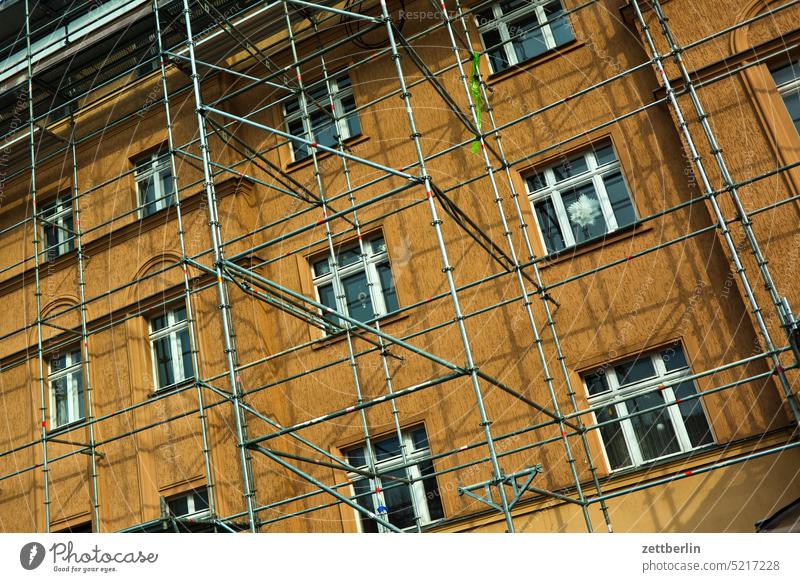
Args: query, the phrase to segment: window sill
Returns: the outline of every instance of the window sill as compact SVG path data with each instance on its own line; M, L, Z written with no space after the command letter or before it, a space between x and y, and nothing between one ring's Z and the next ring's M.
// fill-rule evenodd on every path
M47 438L55 437L60 435L65 434L77 428L80 428L85 422L85 417L77 420L61 425L55 428L50 429L46 431Z
M545 63L556 59L585 46L584 42L573 39L573 40L528 59L499 72L490 74L486 79L486 84L491 86L528 71Z
M290 173L306 168L313 165L313 156L309 155L301 160L291 162L287 164L285 170ZM354 136L352 136L343 141L343 145L347 148L359 145L369 140L370 138L362 133ZM322 160L334 155L332 152L322 151L318 150L317 160Z
M541 259L540 269L556 265L561 263L629 239L653 229L652 225L639 223L634 223L623 228L619 229L602 237L597 238L546 256Z
M675 453L631 467L626 467L611 471L607 478L612 479L629 476L639 472L667 466L673 463L684 461L697 455L704 454L722 446L714 442L688 451Z
M346 335L345 331L338 331L336 333L320 338L311 345L311 348L315 350L324 348L346 340ZM389 324L408 318L409 314L405 312L400 312L381 316L378 318L365 322L365 325L370 325L378 322L382 327Z

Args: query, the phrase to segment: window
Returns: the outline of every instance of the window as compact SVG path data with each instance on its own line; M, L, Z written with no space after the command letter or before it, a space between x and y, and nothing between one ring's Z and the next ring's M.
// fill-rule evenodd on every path
M490 5L476 12L477 25L492 71L497 73L573 40L574 36L568 20L560 1L530 0L504 0Z
M66 254L74 249L73 216L70 196L65 194L45 204L42 209L40 215L44 236L46 260L51 260Z
M610 143L597 144L592 150L564 160L550 167L534 172L526 177L526 183L538 228L548 255L564 249L599 237L635 222L636 214L626 185L621 172L620 164Z
M598 428L610 469L615 470L641 465L645 463L712 444L713 438L700 398L684 400L697 393L693 380L682 379L691 374L683 351L679 345L618 363L583 376L590 406L603 406L594 413L597 423L610 423ZM642 414L614 422L614 419L648 410ZM674 403L664 408L664 403Z
M143 218L151 215L175 203L173 187L174 184L169 154L161 154L155 152L136 161L135 177L139 199L139 204L142 208L141 212Z
M335 110L331 116L329 95L325 83L307 92L306 102L308 111L308 118L304 118L300 99L294 99L286 103L285 108L286 125L288 133L307 140L313 132L313 140L324 146L333 147L338 144L339 139L343 140L360 134L361 130L352 89L349 77L345 75L329 81ZM309 147L303 143L291 141L294 162L310 157Z
M168 388L194 377L191 356L191 349L186 310L185 305L168 311L150 319L150 339L157 390Z
M796 130L800 133L800 60L796 60L788 64L783 65L778 68L772 70L773 78L777 86L779 92L786 106Z
M418 521L421 526L444 518L438 485L435 477L426 433L422 426L402 432L402 439L395 436L372 441L374 468L379 477L371 479L352 472L348 477L352 482L356 502L365 509L377 514L399 529L413 529ZM355 467L366 469L368 452L366 445L349 450L346 454L348 462ZM359 525L362 532L375 533L386 529L359 512ZM401 446L410 465L404 468Z
M366 255L366 269L358 244L347 247L337 253L336 258L341 289L337 289L337 283L333 275L333 266L330 255L312 262L315 287L319 302L362 323L398 310L398 303L385 241L381 235L364 241L364 248ZM335 316L325 313L324 318L335 326L348 325ZM329 331L336 331L333 326Z
M82 420L84 416L84 405L81 362L81 353L78 349L66 351L53 355L49 361L49 371L48 376L50 403L50 428L55 429Z
M165 502L171 516L178 517L183 517L187 516L198 517L198 514L208 511L209 507L207 490L203 488L168 498Z

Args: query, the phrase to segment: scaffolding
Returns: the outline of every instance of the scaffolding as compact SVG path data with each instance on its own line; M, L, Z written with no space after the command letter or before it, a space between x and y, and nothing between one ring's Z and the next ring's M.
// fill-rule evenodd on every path
M191 0L115 0L50 8L21 1L4 8L24 17L22 34L7 41L0 128L7 157L5 183L30 176L28 215L0 232L32 232L32 252L0 269L0 273L23 272L23 288L33 287L34 318L0 337L3 342L34 337L33 346L5 359L1 371L34 364L39 413L38 438L0 451L0 460L38 451L35 462L0 476L0 482L28 473L41 476L45 531L51 531L51 471L55 463L86 454L93 529L100 532L104 507L98 464L113 443L186 418L198 425L209 512L203 524L217 531L261 531L267 526L344 505L377 524L380 531L401 532L379 509L372 509L351 491L351 480L328 482L314 468L381 478L368 411L387 408L398 443L411 415L401 404L414 394L469 389L478 422L471 442L431 453L431 461L445 461L436 470L406 482L460 473L458 493L503 516L506 531L515 532L514 509L521 503L547 498L579 507L587 531L612 530L609 499L800 447L795 435L779 445L714 460L605 493L590 434L619 421L668 408L673 401L603 422L593 420L599 406L581 406L557 325L558 289L699 237L719 237L761 342L754 353L684 377L713 383L685 400L694 402L752 384L777 382L793 432L800 418L795 372L798 367L798 327L785 294L778 288L752 223L758 216L800 199L794 194L748 212L739 190L797 168L797 161L737 180L731 174L700 95L701 90L789 50L784 46L710 78L693 79L683 55L729 33L798 6L793 0L681 46L658 0L629 2L647 54L644 61L508 121L498 122L495 97L477 63L495 47L480 47L469 20L491 2L418 2L437 17L409 35L392 2L360 0L343 2ZM686 228L683 234L556 280L548 280L534 240L513 171L536 157L561 150L590 133L667 106L700 181L700 195L637 218L637 227L686 211L709 211L712 224ZM177 258L131 282L88 290L86 237L107 236L142 208L125 209L104 222L84 225L85 199L132 176L133 168L93 184L79 184L80 149L110 130L124 127L132 114L110 116L98 127L89 112L125 95L130 75L157 75L161 91L133 114L161 111L171 184L164 198L174 196ZM424 211L431 230L414 234L431 239L440 276L445 290L399 307L397 317L434 307L449 315L400 337L388 332L379 318L366 323L272 277L268 269L283 260L322 247L329 258L334 289L343 292L337 248L343 240L357 240L358 259L367 270L366 233L383 218ZM90 381L97 357L91 338L178 298L185 300L194 381L109 412L96 414L98 380ZM389 103L400 104L410 155L393 166L361 156L341 134L333 147L271 124L263 113L296 99L303 119L310 118L312 103L338 124L353 112L337 109L335 79L382 59L391 63L392 79L383 81L379 96L354 108L359 113ZM662 91L647 102L563 140L533 140L526 156L510 159L501 137L510 130L643 71L655 71ZM236 311L255 302L342 340L345 355L283 377L272 365L316 347L321 339L301 340L271 354L245 359L236 329ZM540 366L542 391L516 386L486 371L467 323L508 307L522 310L526 338ZM342 365L350 368L350 404L286 424L279 415L260 406L260 396ZM45 360L48 352L80 342L86 408L83 420L57 432L49 429ZM224 229L218 189L232 182L281 197L292 210L239 233ZM41 281L50 274L41 232L45 225L65 232L72 245L77 303L45 311ZM234 439L224 452L237 458L243 509L221 514L208 414L229 408ZM54 163L68 169L74 227L52 222L41 209L38 175ZM421 85L434 91L452 123L467 136L431 151L412 91ZM365 450L366 471L306 432L342 419L357 423ZM180 283L168 294L123 313L97 315L115 297L133 293L138 285L177 275ZM489 261L492 271L468 281L456 277L450 240L455 230ZM547 464L514 461L552 444L561 448L572 482L556 489L538 485ZM276 499L259 489L257 464L266 461L307 486L303 492ZM274 151L294 144L306 148L313 182L304 184L269 158ZM215 346L201 345L195 297L213 291L220 339ZM127 429L115 420L148 411L176 395L195 400L179 413ZM209 245L199 251L186 219L185 197L202 190ZM499 237L493 237L460 193L480 181L484 201L495 208ZM439 161L472 148L475 152L455 183L443 185L432 168ZM495 427L489 393L502 395L524 418L519 426L500 431ZM433 70L420 49L433 34L447 40L451 63ZM372 52L369 57L343 67L330 61L335 52L355 41ZM425 361L432 374L398 382L392 362ZM377 360L384 393L365 388L364 362ZM501 283L514 292L478 306L472 297ZM177 531L182 520L166 513L161 519L128 527L123 531L145 531L167 523ZM457 338L459 359L429 339L446 332ZM592 13L599 0L569 3L566 15ZM176 132L179 122L193 125L194 136L182 143ZM220 79L235 87L210 97L208 86ZM221 371L203 376L208 358L222 358ZM325 173L340 173L346 188L332 190ZM720 384L715 376L736 369L740 377ZM449 73L458 76L457 92L442 79ZM743 229L745 245L735 242L731 227ZM233 113L232 102L251 104L245 113ZM415 465L401 446L402 469ZM54 443L73 449L53 456ZM284 450L290 441L303 453Z

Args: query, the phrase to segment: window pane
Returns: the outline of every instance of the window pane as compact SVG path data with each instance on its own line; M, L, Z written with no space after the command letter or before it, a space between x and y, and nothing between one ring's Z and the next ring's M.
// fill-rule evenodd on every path
M175 323L186 321L187 317L186 306L182 306L177 308L173 311L173 315Z
M178 332L177 336L178 342L178 347L181 354L183 370L183 376L180 380L185 380L194 377L191 355L191 347L188 328L186 328Z
M389 263L383 263L376 266L378 272L379 278L387 313L391 313L397 310L399 307L396 295L396 290L393 281Z
M536 13L532 13L522 18L508 23L509 34L513 39L512 44L516 54L517 61L521 62L534 57L546 51L548 48L544 38L542 29L535 14Z
M371 240L370 244L373 254L380 254L386 252L387 250L386 244L384 239L382 236Z
M148 216L157 210L154 200L155 196L154 178L152 175L138 182L143 207L143 212L144 216Z
M52 382L51 384L54 395L55 407L55 419L56 427L69 423L68 404L68 399L67 378L63 377Z
M611 144L609 144L598 148L594 150L596 161L598 166L600 166L613 162L617 160L614 150Z
M151 331L153 332L158 331L167 327L167 318L165 314L154 317L151 320Z
M346 457L349 464L355 467L361 467L366 465L366 462L364 454L364 448L360 447L347 452Z
M375 442L373 446L375 453L378 462L397 456L401 455L400 444L396 436L394 436Z
M443 507L437 482L435 476L432 476L434 469L432 462L428 460L418 464L422 477L431 476L423 480L423 484L429 515L431 521L444 518Z
M632 463L627 445L619 421L600 427L599 430L609 462L611 469L613 470L631 465ZM599 410L595 413L598 423L610 421L618 417L614 406L612 405Z
M626 186L620 172L618 172L604 176L603 180L608 197L618 225L618 227L624 227L635 222L636 218L632 203Z
M790 63L772 71L772 72L776 85L780 86L800 77L800 61Z
M176 380L174 374L174 364L172 359L172 355L170 347L170 338L168 336L154 341L155 352L158 378L158 387L161 388L174 384Z
M204 489L198 490L193 493L194 497L194 511L200 511L205 510L209 508L207 491Z
M171 513L176 516L180 516L185 515L189 513L188 504L188 500L187 496L182 496L171 500L168 500L167 504Z
M783 95L783 99L796 130L800 133L800 91L796 91L789 93Z
M76 416L70 420L79 420L85 417L83 392L82 375L80 370L71 374L72 378L72 383L74 390L74 394L73 409L76 415Z
M304 139L309 139L301 119L296 119L288 123L288 133L294 136ZM308 147L305 143L294 140L291 140L295 160L297 161L305 158L310 155Z
M344 291L348 314L352 318L358 321L364 322L373 319L375 316L367 282L367 278L364 272L359 273L346 277L341 280Z
M170 206L174 204L173 191L173 181L170 169L168 169L160 173L161 185L161 196L164 197L161 203L162 207Z
M697 447L713 443L713 438L705 415L702 406L700 397L678 404L679 410L691 443L693 447ZM697 393L693 381L685 381L673 387L676 400L682 400Z
M59 371L64 369L67 365L67 353L62 353L52 357L50 361L50 369L51 373Z
M617 375L618 383L622 386L640 381L644 379L653 377L657 374L649 356L643 356L635 360L618 365L614 368Z
M501 38L499 31L495 29L482 34L484 46L487 50L486 54L491 66L493 72L498 72L505 70L509 65L507 56L503 46L500 46Z
M321 276L330 272L330 267L329 262L327 258L313 263L314 275L317 276Z
M372 489L370 485L370 481L365 479L361 479L353 482L353 486L356 497L355 502L365 509L374 513L375 509L373 501L373 497L371 493ZM366 533L378 533L377 523L360 512L358 512L362 531Z
M584 156L578 157L563 161L562 163L552 168L556 182L559 182L578 175L588 171L588 165Z
M535 209L538 223L548 254L560 251L565 248L564 240L558 222L554 206L551 200L548 198L535 203Z
M610 390L604 370L585 377L588 392L590 396L593 396Z
M334 289L332 283L331 283L318 287L319 300L321 304L338 311ZM340 319L334 315L324 312L322 317L336 326L340 326Z
M549 22L551 31L555 41L556 47L573 40L574 36L570 27L568 18L565 14L559 1L548 3L544 8L546 17Z
M414 430L411 435L415 450L421 450L428 449L429 445L425 429L421 427Z
M665 407L630 418L643 460L647 461L673 453L678 452L680 448L670 417ZM658 406L664 403L663 395L658 391L654 391L629 400L625 401L628 413L631 414Z
M341 98L341 108L340 115L343 113L350 113L345 118L347 133L342 137L346 138L358 135L362 132L361 131L358 115L354 111L356 108L355 98L351 95L349 95Z
M686 361L684 353L681 346L679 344L661 351L661 357L665 367L668 372L689 366L687 361Z
M361 260L360 247L355 247L340 252L338 256L339 267L345 267L360 261Z
M389 472L381 477L383 488L383 496L386 508L388 512L388 521L393 525L401 529L412 527L416 524L414 508L409 484L398 481L389 479L389 477L394 477L404 479L408 479L405 469L398 470Z
M528 189L532 192L545 188L547 185L546 180L544 175L538 172L534 172L526 177L528 184Z
M562 193L562 199L576 243L584 242L603 235L608 231L593 184L590 183Z

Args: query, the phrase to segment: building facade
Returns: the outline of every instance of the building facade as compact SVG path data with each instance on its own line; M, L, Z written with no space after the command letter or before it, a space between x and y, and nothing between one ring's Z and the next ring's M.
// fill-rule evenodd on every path
M733 2L566 0L268 2L119 0L47 8L20 0L3 3L0 133L4 134L0 189L0 286L5 315L0 321L0 528L4 531L434 532L465 531L747 531L800 496L797 312L800 114L799 8L793 0Z

